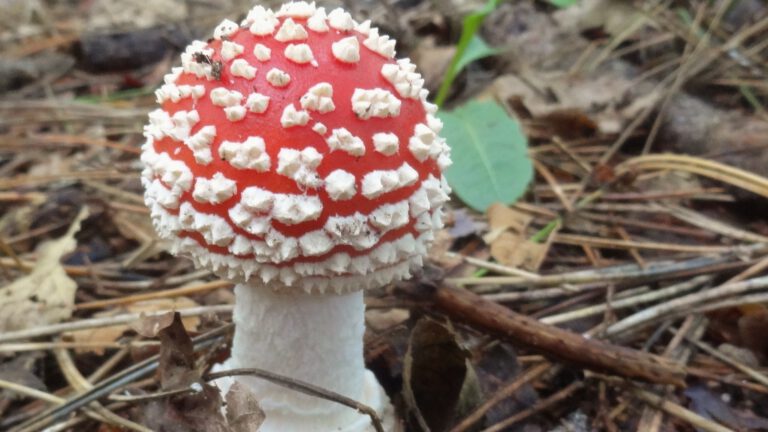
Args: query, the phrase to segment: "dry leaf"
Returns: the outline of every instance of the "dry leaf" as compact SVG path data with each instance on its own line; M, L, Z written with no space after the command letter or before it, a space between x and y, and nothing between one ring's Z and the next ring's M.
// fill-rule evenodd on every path
M139 320L129 324L130 328L143 337L152 338L157 337L160 331L168 327L173 323L175 314L176 313L170 311L159 315L151 315L149 316L142 312Z
M239 382L235 381L226 394L226 401L227 405L226 416L229 427L232 432L250 432L257 431L265 419L265 415L258 402L256 395L245 386Z
M74 251L77 244L74 236L80 229L81 223L88 215L87 209L83 207L64 236L58 239L43 243L38 249L36 263L30 274L23 276L0 290L0 333L57 323L71 316L75 293L77 286L76 282L67 275L60 261L63 256Z
M533 271L538 270L544 260L549 249L549 244L536 243L528 239L527 229L532 219L531 215L498 203L488 207L487 214L490 228L490 232L484 236L484 240L490 245L490 254L498 262L509 267L522 268Z
M618 74L594 74L582 76L574 76L560 72L534 71L525 71L519 75L504 75L496 79L489 89L499 100L510 102L516 111L523 110L536 119L539 127L547 127L563 138L582 136L585 131L596 127L600 132L608 134L621 132L624 126L636 117L637 113L657 102L661 94L649 91L643 98L634 99L632 104L626 105L627 95L635 90L633 81Z
M488 219L489 227L493 230L505 230L512 229L514 232L521 233L525 231L532 219L532 217L528 214L506 206L500 203L495 203L490 206L486 212Z
M139 302L130 304L125 307L104 312L95 313L93 317L107 317L114 316L126 313L147 313L172 310L184 309L199 306L196 302L189 298L185 297L180 297L176 298L168 298ZM116 341L127 331L132 328L127 325L115 325L83 330L67 333L67 337L77 342L97 343L110 343ZM182 319L184 326L191 330L196 330L200 322L199 317L190 316ZM100 355L104 353L104 348L93 347L95 348L84 348L77 351L84 352L90 351Z
M500 235L491 243L490 248L491 256L500 263L507 266L517 268L523 268L530 271L534 271L538 270L545 258L549 249L549 243L544 244L531 241L520 234L514 234L510 232L505 232Z
M168 390L189 386L200 380L201 372L195 367L194 352L192 342L182 322L180 314L176 312L170 325L159 331L159 337L161 344L158 372L160 376L161 389Z
M412 425L417 430L437 432L445 430L452 424L459 408L469 411L480 401L479 388L476 376L468 359L468 354L460 345L452 328L429 318L423 318L416 323L411 335L407 352L404 360L403 381L403 394Z
M163 400L151 402L143 412L145 424L153 430L181 432L230 432L221 409L222 405L221 395L218 387L200 382L201 372L196 366L192 341L183 325L179 314L175 312L172 324L159 332L161 344L158 372L162 390L169 390L200 385L200 390L194 393L189 393L173 396Z

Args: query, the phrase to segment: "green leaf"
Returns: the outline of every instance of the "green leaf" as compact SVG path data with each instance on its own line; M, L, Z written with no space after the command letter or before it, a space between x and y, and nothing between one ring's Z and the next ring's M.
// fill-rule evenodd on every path
M439 107L447 97L454 79L462 69L471 62L487 56L496 54L498 52L489 47L485 43L476 33L484 20L499 4L501 0L488 0L484 7L479 10L468 15L463 21L462 32L458 43L456 52L442 82L436 98L435 102Z
M551 4L559 8L565 8L578 4L579 0L548 0L550 4Z
M487 101L472 101L450 112L442 111L437 114L444 123L443 134L450 146L454 163L446 172L446 176L455 193L469 206L479 211L485 211L488 206L495 202L511 204L523 194L533 175L532 164L527 154L527 140L518 123L508 115L504 109L495 102Z

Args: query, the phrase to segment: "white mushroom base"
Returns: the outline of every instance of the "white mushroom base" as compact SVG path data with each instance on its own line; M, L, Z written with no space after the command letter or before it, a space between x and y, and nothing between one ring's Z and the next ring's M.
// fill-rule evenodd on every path
M282 294L254 284L240 284L235 287L236 303L233 318L236 326L231 357L225 364L215 366L216 371L239 368L258 368L306 382L351 398L375 409L382 419L386 431L393 432L399 429L389 400L373 374L365 368L363 355L364 314L365 308L362 291L345 294L312 295L293 292ZM258 432L364 432L374 431L369 417L343 405L316 397L308 396L254 377L241 376L216 380L217 384L225 394L235 379L254 391L267 418Z

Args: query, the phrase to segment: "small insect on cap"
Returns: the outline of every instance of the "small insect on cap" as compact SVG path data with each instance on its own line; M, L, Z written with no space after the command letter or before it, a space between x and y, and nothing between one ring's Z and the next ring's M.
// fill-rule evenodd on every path
M142 154L145 200L160 238L172 240L174 252L192 257L197 264L235 281L257 281L278 289L347 292L381 285L409 276L411 269L420 266L435 229L441 228L441 207L448 199L449 189L440 172L450 164L449 148L439 134L442 124L434 115L436 107L428 102L423 80L408 59L395 60L395 42L367 22L358 23L343 9L327 10L306 2L291 2L275 12L256 5L240 25L225 19L209 42L193 41L181 56L181 67L174 68L156 94L160 108L150 112Z

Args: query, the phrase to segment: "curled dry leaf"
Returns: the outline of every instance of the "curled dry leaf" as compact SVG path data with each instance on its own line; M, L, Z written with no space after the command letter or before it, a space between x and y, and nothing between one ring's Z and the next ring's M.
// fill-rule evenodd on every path
M229 427L232 432L250 432L257 431L265 419L265 414L258 402L256 395L245 386L236 381L230 388L226 396L227 409L226 410L226 416Z
M196 366L193 345L178 313L174 313L172 324L160 330L158 334L161 344L158 373L162 390L169 390L192 387L198 387L199 391L172 396L166 399L151 402L144 411L145 424L153 430L183 432L230 432L221 409L223 405L219 389L212 385L201 383L201 371Z
M437 432L447 430L457 416L473 409L480 402L479 387L476 376L468 359L467 353L461 346L453 329L449 326L428 318L421 318L413 329L404 361L403 382L403 394L406 406L410 414L409 421L416 430Z
M171 324L160 330L158 334L161 344L159 366L158 370L162 389L167 390L190 386L200 380L201 373L195 366L194 351L192 342L183 324L179 312L174 312Z
M0 333L50 324L59 322L71 316L75 293L77 286L76 282L68 276L60 261L63 256L74 251L77 244L74 236L80 230L81 222L88 216L88 211L84 207L61 238L43 243L38 249L36 265L31 272L0 289Z

